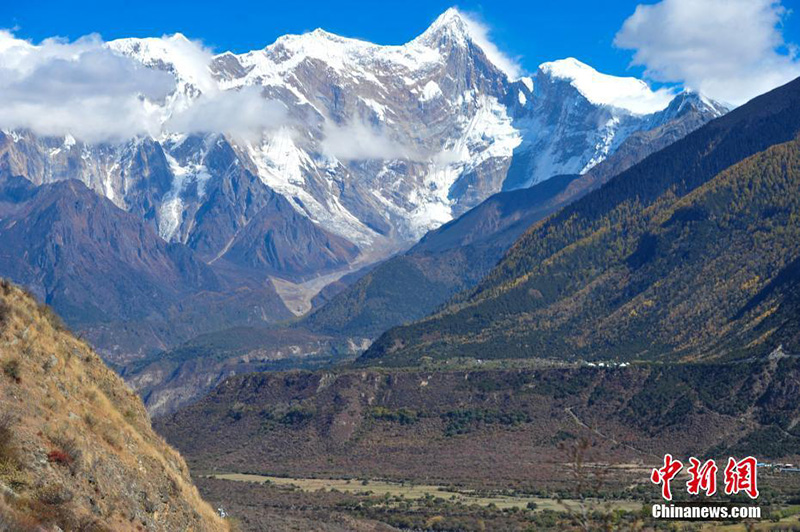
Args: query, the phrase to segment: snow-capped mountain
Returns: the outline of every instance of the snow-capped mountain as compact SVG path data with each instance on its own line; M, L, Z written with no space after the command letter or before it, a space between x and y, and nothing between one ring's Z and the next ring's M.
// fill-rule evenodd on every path
M555 175L584 173L616 150L631 134L657 127L671 118L670 94L653 91L641 80L606 76L572 58L543 64L533 76L516 79L483 49L467 18L450 8L420 36L401 46L382 46L317 30L303 35L286 35L264 49L241 54L224 53L210 58L196 56L196 47L183 36L143 39L124 39L107 43L112 50L176 77L176 90L162 102L152 102L163 124L182 119L185 110L222 94L258 93L270 106L275 120L259 135L230 135L215 131L190 135L170 131L118 144L85 144L72 138L40 138L28 131L7 132L0 141L3 174L23 175L37 184L77 177L121 208L144 218L165 241L187 244L208 262L231 261L247 256L249 266L266 265L269 273L291 279L337 269L355 260L354 245L361 251L360 261L374 260L414 242L428 231L458 216L499 190L529 186ZM305 229L310 248L324 243L326 257L314 263L321 269L291 267L274 253L264 253L265 233L263 209L275 206L274 194L311 223ZM706 122L726 109L703 98L698 111Z
M543 63L531 79L523 79L518 95L522 108L515 113L514 126L520 130L523 141L515 151L512 164L504 183L505 190L530 186L555 175L570 174L584 174L611 155L633 134L658 128L682 114L683 109L671 103L693 99L692 111L700 118L698 126L727 112L727 108L702 96L685 91L675 96L664 91L653 91L642 81L633 77L622 78L603 74L573 58Z
M301 35L286 35L262 50L214 55L181 35L159 38L127 39L97 44L126 77L144 74L151 91L133 98L145 114L138 136L129 140L90 141L77 130L59 137L19 128L0 131L0 239L16 244L0 257L0 273L22 283L62 314L105 354L121 360L170 348L203 330L276 322L309 309L311 297L344 274L413 245L423 234L462 214L498 191L526 187L560 174L586 173L581 187L597 187L614 174L726 111L698 94L654 91L639 79L608 77L573 59L544 63L531 77L521 77L466 16L450 8L420 36L400 46L382 46L317 30ZM54 235L37 255L25 250L24 234ZM10 43L24 62L39 46L21 41ZM76 60L64 47L44 50L67 62ZM77 178L99 197L89 202L89 190L59 184ZM68 191L71 196L55 203L49 200ZM614 164L596 165L616 153ZM128 302L142 311L130 316ZM83 208L100 211L87 219Z

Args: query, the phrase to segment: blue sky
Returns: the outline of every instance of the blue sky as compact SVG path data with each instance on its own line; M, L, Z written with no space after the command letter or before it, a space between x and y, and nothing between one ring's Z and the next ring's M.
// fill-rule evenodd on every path
M401 44L422 32L436 16L452 5L476 15L491 28L493 40L510 56L518 57L523 67L530 71L543 61L574 56L602 71L613 74L641 74L643 67L629 67L633 52L613 47L614 36L639 2L614 0L605 2L594 0L461 2L406 0L401 2L329 1L310 0L273 2L165 1L131 0L73 1L38 0L26 2L5 2L0 14L0 27L14 28L17 36L37 42L47 37L60 36L72 39L91 33L100 33L105 40L131 36L159 36L166 33L181 32L194 39L199 39L215 50L241 52L266 46L284 33L299 33L321 27L331 32L384 44ZM784 18L784 36L788 42L800 42L800 15L795 13ZM796 2L782 2L791 11Z

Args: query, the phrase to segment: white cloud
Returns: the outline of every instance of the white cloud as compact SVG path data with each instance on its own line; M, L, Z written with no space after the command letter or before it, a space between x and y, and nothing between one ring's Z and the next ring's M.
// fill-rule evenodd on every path
M134 58L139 62L151 68L170 71L176 74L182 82L188 83L205 93L219 89L208 68L214 56L213 52L198 41L190 40L180 33L153 38L128 38L115 40L106 43L107 47L127 57Z
M175 87L175 80L167 73L148 69L133 61L108 50L97 36L89 36L70 43L57 39L48 39L37 45L16 38L7 31L0 32L0 127L9 129L26 128L43 135L64 135L68 133L89 141L115 140L143 133L155 133L158 128L158 117L149 103L163 100Z
M253 142L257 141L266 130L276 129L288 121L286 106L279 102L264 99L256 87L246 87L240 90L218 91L202 94L189 106L173 114L164 125L165 131L180 133L224 133Z
M325 137L321 144L322 151L326 155L344 161L360 160L393 159L419 160L422 158L416 151L390 139L385 133L378 129L359 122L354 122L340 126L327 121L324 130Z
M36 44L17 38L10 31L0 30L0 129L29 129L43 136L62 136L68 134L88 142L120 141L140 135L158 136L163 133L187 133L220 132L251 140L266 130L286 123L286 113L282 104L264 99L256 88L220 91L208 68L213 56L212 52L196 42L179 35L145 39L126 39L106 43L96 34L71 42L53 38Z
M654 5L638 5L634 13L625 21L614 41L618 47L635 50L632 64L646 66L646 76L656 81L681 83L714 99L738 105L760 94L800 76L800 63L795 55L795 46L784 41L780 26L788 11L778 1L771 0L664 0Z
M475 15L463 12L459 12L466 25L472 39L483 51L488 59L508 76L512 79L517 79L523 74L523 70L517 59L510 57L499 49L490 38L490 28L478 19Z

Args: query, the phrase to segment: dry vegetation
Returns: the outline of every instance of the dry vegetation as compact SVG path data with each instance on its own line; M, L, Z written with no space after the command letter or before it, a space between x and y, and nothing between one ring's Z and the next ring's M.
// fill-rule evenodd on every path
M800 439L795 421L799 415L795 383L800 373L800 358L787 358L743 364L636 365L623 368L559 368L534 370L364 371L264 373L232 377L201 401L172 415L155 420L160 432L180 449L192 467L203 473L251 473L295 477L364 478L439 484L479 485L487 488L564 489L569 484L560 447L585 437L595 442L594 454L609 464L654 464L665 454L722 456L746 453L769 459L785 458L794 464ZM647 472L617 471L625 486L630 478L648 483Z
M226 524L200 497L181 456L154 433L141 401L100 359L86 344L69 334L55 314L18 288L0 280L0 471L0 530L226 530Z
M279 517L337 524L344 518L381 522L404 530L474 531L489 530L629 530L642 525L644 530L673 530L671 522L650 522L648 505L659 500L659 489L649 481L650 471L668 451L677 456L725 457L752 454L768 461L797 463L800 435L797 431L800 357L777 357L736 364L640 364L616 368L582 367L446 370L353 370L251 374L232 377L199 402L168 417L157 418L156 424L168 440L176 444L198 475L214 476L197 480L203 495L237 518L244 530L259 530ZM763 515L774 518L798 502L800 474L759 471ZM795 511L781 522L784 530L799 524ZM701 524L681 523L675 530L701 530Z

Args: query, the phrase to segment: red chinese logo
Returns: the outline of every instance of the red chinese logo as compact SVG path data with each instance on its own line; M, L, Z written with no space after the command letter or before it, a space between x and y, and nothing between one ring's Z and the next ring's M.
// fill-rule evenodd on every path
M738 461L734 457L729 458L724 471L724 494L729 495L735 495L743 492L753 499L759 496L757 485L757 462L754 457L749 456ZM687 491L690 495L699 495L701 491L707 496L713 496L717 491L717 478L718 468L714 460L710 459L703 462L694 457L690 457L687 471L690 478L686 483ZM671 501L673 497L670 483L683 468L683 463L674 459L671 454L665 454L663 467L652 469L650 480L657 485L661 485L662 496L666 501Z
M706 496L711 496L715 494L717 490L716 476L718 468L713 460L708 460L701 465L701 461L694 457L689 457L690 465L688 469L691 478L687 483L687 490L690 495L698 495L701 489L705 492Z
M733 457L729 458L724 473L725 493L729 495L736 494L743 492L753 499L757 498L759 494L757 487L757 463L755 457L749 456L737 462Z
M665 500L672 501L672 496L670 482L678 473L683 468L683 464L679 460L674 460L670 454L666 454L664 458L664 466L661 468L653 469L651 473L651 481L655 484L662 484L662 496Z

